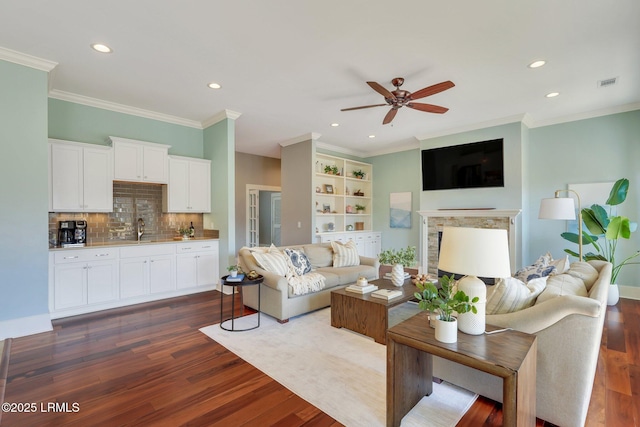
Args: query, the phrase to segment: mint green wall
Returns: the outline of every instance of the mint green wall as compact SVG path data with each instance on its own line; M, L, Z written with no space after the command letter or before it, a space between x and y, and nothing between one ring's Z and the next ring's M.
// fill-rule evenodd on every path
M49 103L49 138L107 145L107 136L112 136L171 145L168 154L199 158L203 158L203 130L126 114L50 98Z
M235 120L225 119L205 129L204 134L203 150L204 158L212 161L211 168L211 191L212 213L204 215L204 227L219 230L220 246L220 253L219 257L221 269L235 262L235 166Z
M0 157L2 163L0 173L0 321L47 314L48 310L48 155L47 132L47 73L0 60Z
M364 160L373 165L373 229L383 233L382 244L382 249L401 248L408 246L415 246L420 249L420 215L415 212L419 210L421 182L420 149L415 149L379 156L371 157ZM412 225L410 229L390 228L390 194L396 192L412 192Z
M530 131L530 143L527 157L530 185L530 198L532 202L529 207L530 221L528 225L530 233L528 242L530 250L530 261L548 250L556 257L563 255L563 248L576 245L565 244L560 235L566 228L566 221L538 220L539 199L553 196L555 190L567 188L568 184L608 182L624 177L630 179L630 190L626 201L619 209L619 213L627 215L635 222L640 222L640 168L638 164L640 157L640 110L628 112L532 129ZM640 265L629 266L622 270L618 278L618 284L626 286L640 286ZM630 241L620 241L618 248L619 256L628 255L640 248L640 232L635 232Z

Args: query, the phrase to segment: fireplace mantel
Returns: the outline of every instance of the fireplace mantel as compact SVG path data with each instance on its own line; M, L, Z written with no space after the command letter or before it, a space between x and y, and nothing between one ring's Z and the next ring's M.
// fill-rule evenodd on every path
M511 269L514 273L518 254L516 217L522 212L518 209L438 209L417 211L422 216L421 253L421 264L423 272L437 274L437 236L444 226L466 226L480 228L495 228L508 230Z

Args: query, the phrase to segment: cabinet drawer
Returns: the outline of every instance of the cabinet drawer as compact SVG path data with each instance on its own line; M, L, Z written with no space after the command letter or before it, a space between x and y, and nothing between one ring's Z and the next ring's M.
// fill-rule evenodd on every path
M103 249L95 249L73 250L64 250L55 252L54 259L55 264L59 264L75 262L86 262L100 260L108 260L117 258L117 249L113 248L105 248Z
M175 244L146 244L143 246L136 246L120 248L120 257L124 258L143 257L159 255L170 255L176 253Z
M178 243L176 246L177 252L178 254L183 253L217 250L218 246L218 241L194 241L187 243Z

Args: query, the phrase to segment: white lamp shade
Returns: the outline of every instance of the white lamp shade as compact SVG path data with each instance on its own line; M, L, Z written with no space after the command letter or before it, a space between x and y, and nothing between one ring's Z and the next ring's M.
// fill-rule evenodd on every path
M546 198L541 200L539 214L539 219L569 220L576 220L575 203L573 198L563 198L557 197L555 198Z
M480 277L507 277L511 275L510 268L508 237L507 230L498 229L452 227L444 227L439 255L438 268L447 272Z

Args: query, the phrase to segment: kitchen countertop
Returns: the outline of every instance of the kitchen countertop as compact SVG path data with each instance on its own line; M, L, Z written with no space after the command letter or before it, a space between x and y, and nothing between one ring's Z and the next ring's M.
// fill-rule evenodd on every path
M140 245L144 246L153 244L186 243L196 241L218 241L218 238L201 237L198 237L186 240L163 239L155 240L141 240L140 242L131 240L123 240L108 242L102 242L87 244L83 247L71 247L67 248L57 247L50 247L49 250L52 251L79 250L103 247L110 247Z

